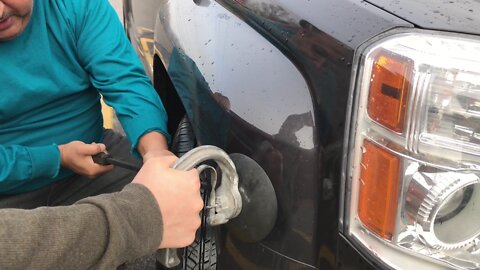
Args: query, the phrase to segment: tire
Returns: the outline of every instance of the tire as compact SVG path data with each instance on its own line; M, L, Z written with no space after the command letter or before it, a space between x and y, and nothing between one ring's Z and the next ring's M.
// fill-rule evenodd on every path
M174 269L191 270L216 270L217 260L217 253L215 237L215 230L211 227L207 226L206 219L207 215L205 209L201 213L202 222L201 226L197 232L194 242L189 246L183 249L183 252L179 252L183 264ZM196 143L195 137L190 123L186 115L180 122L177 130L172 141L171 150L179 157L195 147ZM205 183L204 177L201 177L202 184L201 193L204 201L208 201L208 189L209 183Z
M187 117L185 115L181 120L176 131L173 138L171 147L171 151L179 157L183 156L186 153L192 149L196 146L195 139L191 125Z

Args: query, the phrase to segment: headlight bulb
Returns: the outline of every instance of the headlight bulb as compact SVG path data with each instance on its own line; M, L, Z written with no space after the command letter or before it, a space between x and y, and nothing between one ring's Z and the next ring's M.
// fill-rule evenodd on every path
M422 172L420 166L420 170L413 175L406 194L405 205L406 212L416 226L416 231L420 240L432 248L440 250L448 250L466 247L474 243L474 240L480 236L480 209L480 179L477 175L470 173L461 173L439 170L436 172Z
M436 217L435 223L442 223L449 220L454 217L465 208L465 207L469 202L471 198L474 190L474 185L468 186L453 194L444 204L439 210L437 214L437 219Z

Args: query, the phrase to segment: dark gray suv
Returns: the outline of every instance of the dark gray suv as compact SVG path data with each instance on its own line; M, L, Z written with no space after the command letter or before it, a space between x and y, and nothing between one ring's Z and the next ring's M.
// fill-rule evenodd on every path
M169 0L124 0L125 27L168 111L170 130L187 150L196 145L215 145L230 153L240 153L253 159L265 172L274 189L277 211L264 214L266 219L274 217L274 224L261 239L247 239L226 224L215 228L203 226L195 243L181 254L184 262L178 267L186 269L478 269L480 265L480 2L476 0L365 0ZM260 209L265 207L261 200L254 207ZM251 224L263 219L255 215Z

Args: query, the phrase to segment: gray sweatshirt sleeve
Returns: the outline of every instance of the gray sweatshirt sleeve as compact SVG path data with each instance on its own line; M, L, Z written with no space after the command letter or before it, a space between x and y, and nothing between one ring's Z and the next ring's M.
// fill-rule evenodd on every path
M86 198L71 206L49 207L38 208L33 210L5 209L0 210L0 269L114 269L123 262L154 253L161 241L162 233L162 222L159 207L150 191L140 184L129 184L121 192Z

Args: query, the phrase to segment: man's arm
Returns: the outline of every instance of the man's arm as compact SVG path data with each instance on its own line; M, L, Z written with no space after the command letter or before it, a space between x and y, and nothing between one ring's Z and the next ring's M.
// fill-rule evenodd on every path
M79 141L75 141L66 144L29 147L18 145L14 145L8 146L0 145L0 183L3 181L27 181L39 178L53 178L58 174L60 166L70 169L79 174L92 177L110 170L114 167L112 166L101 166L93 162L92 156L106 150L104 144L86 144Z
M56 207L43 207L32 210L6 209L0 210L0 263L0 269L113 269L124 262L153 252L159 247L162 233L162 223L158 207L153 197L147 189L140 185L129 185L122 192L85 199L72 206Z
M5 181L26 181L41 177L54 177L58 174L60 163L60 154L56 145L33 147L26 147L18 145L14 145L8 146L0 145L0 182Z
M197 171L182 172L171 169L168 165L176 159L172 157L150 158L144 165L131 184L126 186L121 192L97 196L84 199L71 206L45 207L32 210L6 209L0 210L0 269L114 269L123 262L146 255L151 254L160 247L182 247L191 243L200 224L199 212L203 206L199 191L200 185Z
M153 132L161 134L168 140L167 121L167 115L163 105L150 80L145 73L144 68L127 37L116 13L107 0L91 0L89 1L66 1L68 17L73 19L73 31L76 35L77 43L77 52L80 63L89 74L92 84L103 96L105 102L113 108L127 136L131 142L134 153L141 148L139 139Z

